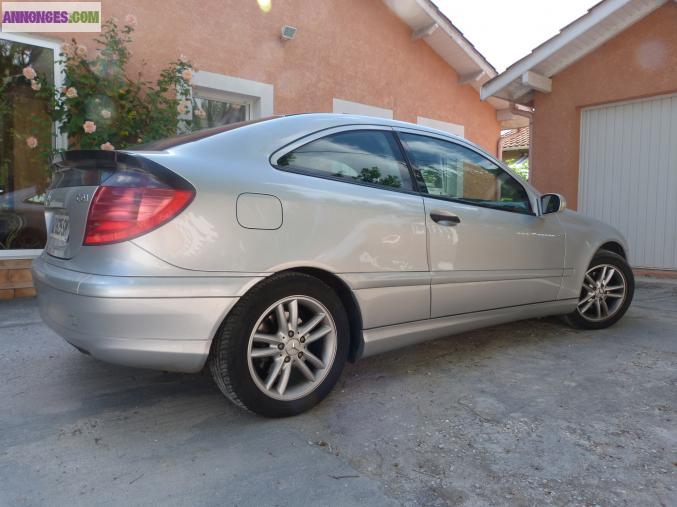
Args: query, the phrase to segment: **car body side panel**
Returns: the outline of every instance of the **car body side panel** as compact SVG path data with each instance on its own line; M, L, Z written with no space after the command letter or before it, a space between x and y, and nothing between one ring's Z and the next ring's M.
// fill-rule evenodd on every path
M564 230L556 218L526 215L430 198L424 200L427 213L426 217L429 234L429 254L432 273L431 282L431 314L433 318L510 306L555 300L560 287L564 264ZM460 223L454 226L445 226L435 223L428 214L433 210L440 210L454 214L460 218Z
M426 236L422 198L417 195L281 171L272 167L268 159L270 153L249 136L241 139L236 132L208 151L144 155L185 177L198 189L197 195L187 210L166 225L132 241L138 246L173 265L192 270L217 271L275 272L291 264L305 263L339 273L403 271L427 271ZM276 230L245 229L237 220L237 197L247 192L275 196L282 204L283 224Z
M420 272L364 273L347 273L338 275L353 291L361 309L363 326L366 329L397 323L413 321L430 318L430 272Z
M565 273L569 276L565 276L558 296L559 300L573 297L578 298L583 284L584 276L594 255L604 243L615 242L622 246L624 251L628 255L628 246L627 242L621 233L611 226L599 221L570 210L566 210L556 215L566 232L565 257Z

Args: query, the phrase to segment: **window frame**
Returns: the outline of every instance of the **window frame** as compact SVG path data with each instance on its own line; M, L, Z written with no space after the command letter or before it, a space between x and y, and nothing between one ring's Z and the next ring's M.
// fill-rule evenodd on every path
M191 81L191 99L195 88L205 94L214 94L214 100L219 100L218 96L222 95L226 101L230 97L239 102L249 102L249 115L251 120L268 117L274 115L274 86L268 83L250 80L203 70L195 71Z
M245 107L245 119L242 121L249 121L254 119L254 107L255 99L250 96L219 90L194 85L191 89L192 97L195 100L204 99L219 102L234 103L239 104Z
M63 40L26 33L8 32L1 32L0 38L12 42L34 46L53 50L54 66L54 85L55 89L62 88L64 81L64 67L59 57ZM0 250L0 260L23 259L35 258L42 254L44 249L9 249L7 250ZM59 133L59 122L53 122L53 147L56 149L68 149L68 139L66 133Z
M408 155L404 140L401 138L400 134L405 134L416 135L449 143L471 151L492 163L507 174L512 180L522 187L526 194L529 204L529 212L524 212L507 209L499 206L456 198L443 195L430 194L419 189L418 192L421 196L460 204L480 207L519 215L534 216L539 216L536 211L533 192L519 180L520 179L501 163L480 150L455 138L449 137L426 131L414 129L400 128L393 128L394 132L397 137L413 178L417 186L419 182L418 173Z
M421 195L411 166L398 136L392 127L384 125L353 124L327 128L307 135L290 143L274 152L269 159L271 166L280 171L349 184L362 186L387 191L415 195ZM290 167L281 166L277 163L284 156L305 145L328 136L345 132L358 132L361 131L376 131L383 132L391 136L399 151L400 156L410 177L411 189L391 187L373 183L336 176Z

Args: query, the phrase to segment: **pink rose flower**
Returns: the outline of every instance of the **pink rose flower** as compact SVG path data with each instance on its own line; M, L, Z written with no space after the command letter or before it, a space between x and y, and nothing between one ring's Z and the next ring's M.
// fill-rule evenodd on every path
M206 117L206 113L202 108L198 108L194 113L198 118L204 118Z
M26 139L26 145L31 149L32 149L36 148L38 144L38 140L35 137L31 136Z
M109 119L111 116L111 112L108 110L105 109L101 110L101 116L105 119Z
M61 53L67 57L68 58L73 58L75 49L73 45L67 42L66 42L61 45Z
M88 54L88 50L86 46L81 44L76 45L75 53L76 55L81 58L85 58Z
M31 66L27 66L23 68L22 73L25 78L29 80L34 80L37 74L36 73L34 69Z
M181 76L184 80L189 81L192 79L193 75L193 74L192 70L187 68L182 71Z
M186 103L182 101L177 106L177 112L180 114L184 114L187 112L187 108Z
M76 98L78 95L76 88L72 87L68 87L66 91L66 96L69 98Z
M38 91L41 89L41 85L38 81L34 80L32 80L31 83L31 87L34 91Z
M130 14L127 14L125 18L125 25L130 26L136 26L137 24L137 19L134 15Z
M100 145L100 149L106 151L111 151L115 150L115 147L109 142L107 142Z
M83 125L83 129L86 133L90 134L95 132L97 127L96 126L95 122L91 121L87 120L89 121L85 121Z

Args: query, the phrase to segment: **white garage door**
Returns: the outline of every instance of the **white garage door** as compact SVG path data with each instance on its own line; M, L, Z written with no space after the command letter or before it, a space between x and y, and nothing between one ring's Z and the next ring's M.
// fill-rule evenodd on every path
M661 269L677 269L677 94L586 109L582 110L578 211L613 225L624 234L630 244L630 261L633 266Z

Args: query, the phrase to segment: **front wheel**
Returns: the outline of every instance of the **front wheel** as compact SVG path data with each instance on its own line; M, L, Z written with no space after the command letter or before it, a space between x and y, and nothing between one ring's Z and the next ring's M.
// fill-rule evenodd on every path
M349 326L345 311L338 297L329 286L309 275L297 273L285 273L264 281L242 298L228 316L214 343L210 359L210 370L218 386L225 395L240 406L267 417L281 417L295 415L308 410L327 395L338 379L347 359L349 344Z
M576 311L564 317L571 326L587 329L602 329L610 326L619 320L626 312L633 299L634 291L634 277L631 269L626 260L617 254L607 251L600 251L593 258L589 267L586 272Z

